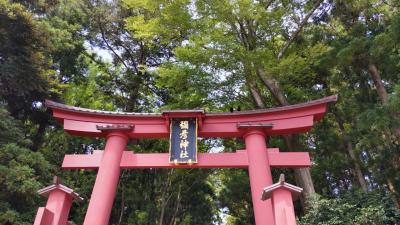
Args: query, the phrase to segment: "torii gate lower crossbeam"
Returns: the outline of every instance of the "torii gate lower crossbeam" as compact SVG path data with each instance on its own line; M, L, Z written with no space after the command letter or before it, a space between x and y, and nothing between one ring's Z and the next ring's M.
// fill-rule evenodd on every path
M115 196L121 168L125 169L132 168L247 168L249 172L252 197L256 225L276 225L271 200L262 201L261 196L265 187L272 185L272 179L271 168L276 167L310 167L310 161L308 153L293 152L284 154L275 149L267 149L266 140L268 136L300 133L310 131L315 121L320 120L326 111L327 103L337 101L337 95L321 99L300 104L264 110L258 110L229 113L206 113L201 110L181 110L165 111L160 114L106 112L79 108L49 101L45 102L48 107L52 108L54 117L63 123L65 130L72 134L83 136L102 137L107 138L105 150L101 153L97 152L92 155L66 155L63 164L64 169L99 169L86 215L84 225L107 225ZM200 137L243 137L246 145L246 150L239 150L235 153L208 153L199 154L197 163L192 165L170 165L167 154L139 154L124 150L130 138L168 138L170 133L169 127L171 118L196 118L199 124L197 132Z
M248 155L246 150L237 150L233 153L199 153L198 159L198 163L190 165L187 164L179 165L172 164L168 162L169 157L169 153L135 153L129 150L125 150L123 153L120 165L120 169L147 168L217 168L240 168L247 169L249 164L248 159ZM308 152L279 152L279 148L268 148L268 159L272 168L299 168L311 166ZM62 169L98 169L104 152L103 150L96 150L91 154L80 154L66 155L62 164Z

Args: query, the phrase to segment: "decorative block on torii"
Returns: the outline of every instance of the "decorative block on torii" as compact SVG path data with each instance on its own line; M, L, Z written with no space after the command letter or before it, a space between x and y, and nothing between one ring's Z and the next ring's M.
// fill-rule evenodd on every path
M285 182L285 178L284 174L281 174L278 182L270 186L264 188L261 199L265 201L265 200L270 199L272 200L275 221L275 225L296 225L296 220L293 202L295 200L299 197L303 189Z
M266 140L268 136L293 134L306 132L310 130L316 121L320 120L324 115L327 109L327 104L338 100L336 95L305 103L269 109L255 110L227 113L207 113L202 110L171 110L160 113L134 113L112 112L87 109L64 105L50 101L46 101L46 105L53 110L54 117L61 122L68 133L81 136L105 137L107 141L104 151L96 151L91 155L66 155L62 167L66 169L98 169L98 173L85 219L84 225L107 225L119 178L120 169L137 168L247 168L249 172L255 218L257 225L274 225L273 209L271 200L261 201L260 194L266 186L272 185L271 167L281 167L290 168L309 167L311 163L307 152L281 152L277 149L267 149ZM198 163L191 165L177 165L169 163L168 153L136 153L125 149L129 139L148 138L168 138L170 134L170 121L174 118L196 118L198 122L198 137L243 137L246 145L246 150L238 150L234 153L199 153L198 158Z
M48 198L47 203L45 207L40 207L37 212L34 223L34 225L69 225L68 221L68 217L72 202L74 200L81 203L84 199L71 189L61 184L61 182L59 178L55 176L53 180L53 184L44 188L39 190L38 193L40 195Z

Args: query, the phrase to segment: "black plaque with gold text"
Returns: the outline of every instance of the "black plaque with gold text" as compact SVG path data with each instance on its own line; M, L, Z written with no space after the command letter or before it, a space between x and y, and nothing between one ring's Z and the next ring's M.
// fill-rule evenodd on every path
M170 126L170 163L181 164L188 164L197 163L197 118L172 118Z

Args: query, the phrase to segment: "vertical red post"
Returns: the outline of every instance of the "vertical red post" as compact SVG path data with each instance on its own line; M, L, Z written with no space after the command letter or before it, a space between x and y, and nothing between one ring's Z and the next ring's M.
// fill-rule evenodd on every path
M53 219L53 213L44 207L39 207L34 221L34 225L52 225Z
M265 137L265 133L260 129L249 129L244 136L246 147L248 154L249 165L248 167L250 179L253 207L256 225L275 225L273 212L271 200L262 201L261 197L264 187L272 185L272 177L271 170L269 162Z
M49 194L49 197L45 208L52 212L53 212L53 221L52 225L65 225L67 224L69 212L71 207L73 198L71 196L64 192L56 189Z
M273 191L272 195L272 199L274 207L274 211L276 223L278 225L296 225L296 221L293 203L292 194L289 190L285 189L278 189Z
M108 225L109 219L117 189L120 173L120 164L123 152L128 141L128 136L124 133L120 131L110 131L108 134L105 148L96 179L87 211L84 222L84 225Z

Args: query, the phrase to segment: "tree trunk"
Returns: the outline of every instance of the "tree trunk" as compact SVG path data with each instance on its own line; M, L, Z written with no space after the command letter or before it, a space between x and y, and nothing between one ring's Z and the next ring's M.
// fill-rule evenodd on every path
M376 65L375 64L370 62L368 65L368 72L369 72L374 83L376 87L378 95L382 104L382 105L386 105L388 102L388 94L385 87L383 83L379 72ZM387 186L389 190L394 196L397 209L400 209L400 201L399 194L396 189L393 181L391 178L387 178L386 181Z
M301 200L302 200L303 209L305 210L305 200L310 196L315 193L315 189L313 183L310 171L310 168L299 168L294 170L294 172L297 185L303 188L302 196ZM261 79L280 105L289 105L289 103L278 83L273 77L267 76L262 68L257 68L256 70L257 76ZM298 141L298 135L290 135L285 137L286 144L289 151L299 151L300 144Z
M265 108L265 105L263 101L259 90L255 82L251 82L251 80L248 84L252 97L253 100L256 106L256 107L260 109Z
M395 198L394 200L395 200L394 202L398 210L399 208L400 210L400 200L398 196L399 196L399 194L396 189L393 181L391 178L387 178L387 184L388 188L393 194Z
M378 95L382 104L384 105L387 104L388 100L388 94L385 87L383 83L379 72L375 64L371 63L369 63L368 68L368 72L369 72L374 83L376 87Z
M350 157L353 162L354 166L355 174L357 178L359 184L361 188L364 192L367 192L368 190L368 186L364 176L362 172L361 166L359 162L358 158L355 153L351 142L346 134L342 134L343 136L346 148Z
M311 195L315 193L315 190L311 175L310 168L296 168L298 169L294 169L294 173L295 179L296 184L303 189L302 195L300 197L300 201L303 211L306 212L307 210L307 200ZM299 142L298 135L286 135L288 136L284 136L286 147L287 145L288 150L292 152L296 151L300 151L304 148L302 144Z
M40 123L35 135L34 136L32 143L32 145L31 149L36 152L37 151L38 151L42 143L44 134L46 130L47 124L47 120L46 122L42 122Z
M161 198L161 211L160 213L158 225L163 225L164 223L164 217L166 205L166 199L167 185L164 184L164 185Z
M273 77L267 76L262 68L254 62L249 68L245 65L245 70L246 82L249 88L253 98L256 103L257 107L261 108L265 108L265 104L263 102L260 94L256 85L256 81L250 78L252 74L250 68L255 68L256 76L260 78L263 82L267 88L272 94L280 106L281 105L289 105L286 96L284 96L283 92L278 83ZM240 40L243 44L249 51L253 51L255 48L256 38L257 38L254 31L257 29L253 25L253 21L247 21L246 26L243 25L239 20L240 30L238 32L240 37L245 37ZM309 196L315 192L309 168L305 168L303 169L296 169L295 175L299 181L302 180L302 182L298 185L303 188L303 196ZM289 151L296 151L289 142L288 144L287 142ZM297 139L297 136L292 136L292 138ZM245 28L246 28L247 26L247 33Z
M176 219L177 217L178 212L180 208L181 196L181 185L178 186L178 191L176 199L174 212L172 216L172 218L170 224L171 225L176 225L177 221Z
M303 194L304 200L308 199L309 198L311 194L315 193L315 191L311 175L310 170L309 168L299 168L294 170L295 178L297 185L303 188ZM304 201L302 201L303 203L304 205Z
M263 82L279 104L284 106L285 105L289 105L289 103L283 93L278 83L275 78L271 77L272 76L267 76L262 68L258 68L257 67L256 72L258 76Z
M342 135L345 147L354 165L354 168L355 174L357 178L358 183L361 189L366 192L368 191L368 186L362 171L361 166L352 145L350 137L347 134L345 130L343 121L339 116L336 110L336 108L334 108L333 113L338 124L341 135Z
M256 107L260 109L265 108L265 104L264 103L255 79L252 79L251 76L251 72L245 65L245 69L246 83L249 89L253 100L256 106Z
M287 99L279 85L276 79L271 76L266 75L263 68L256 66L256 72L257 76L261 79L267 88L272 94L277 102L282 106L289 105L289 103ZM305 210L304 204L305 200L311 195L315 193L315 190L311 176L310 168L300 168L295 170L295 176L296 182L299 186L303 188L302 196L301 200L302 200L303 209ZM323 0L317 0L310 12L307 14L297 29L289 40L285 45L278 55L277 60L280 60L286 51L300 33L310 17L319 6ZM290 152L291 151L298 151L301 145L298 140L298 135L290 135L285 138L286 144ZM271 4L272 0L268 3Z
M164 225L164 223L165 211L169 201L170 197L166 197L168 196L168 192L172 182L171 178L173 171L173 169L171 169L167 174L167 178L164 183L162 188L161 199L161 205L160 203L161 211L160 213L158 225Z
M122 222L125 209L125 194L123 189L121 195L121 196L120 213L117 225L120 225Z

